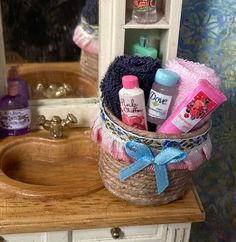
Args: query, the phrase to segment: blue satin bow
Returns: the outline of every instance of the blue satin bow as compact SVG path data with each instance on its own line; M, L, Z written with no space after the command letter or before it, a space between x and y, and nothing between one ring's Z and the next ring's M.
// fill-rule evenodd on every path
M136 141L129 141L125 143L125 150L127 154L131 157L135 159L135 162L128 166L120 170L119 177L122 182L129 177L135 174L152 164L154 165L155 174L157 186L157 190L158 194L162 193L169 185L169 183L166 164L177 163L186 158L186 153L178 148L168 147L163 150L155 156L152 153L149 147L146 145Z

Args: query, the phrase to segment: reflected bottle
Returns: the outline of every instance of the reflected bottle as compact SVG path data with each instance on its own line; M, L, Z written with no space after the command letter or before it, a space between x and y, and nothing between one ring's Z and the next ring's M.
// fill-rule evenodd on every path
M155 23L160 20L160 15L157 11L157 9L160 9L160 5L161 1L159 0L133 0L133 7L132 18L136 23L147 24Z
M9 136L21 135L26 133L29 131L30 123L30 110L28 105L28 101L24 96L19 94L21 90L21 85L19 81L15 80L11 80L8 84L8 94L4 96L0 99L0 137Z

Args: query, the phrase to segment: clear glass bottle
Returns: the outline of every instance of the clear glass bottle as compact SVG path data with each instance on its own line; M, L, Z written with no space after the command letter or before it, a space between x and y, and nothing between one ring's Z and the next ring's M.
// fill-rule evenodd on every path
M148 122L155 124L156 124L156 128L160 128L158 127L166 120L169 115L170 106L172 105L173 101L176 96L177 92L176 84L180 78L178 74L172 71L160 68L161 69L158 69L155 76L155 80L152 86L152 88L150 92L149 99L147 105L147 118Z
M30 110L28 105L28 101L24 96L19 94L19 92L21 89L21 84L16 80L11 80L8 84L8 94L4 96L0 99L0 135L1 137L19 135L27 133L29 131L30 123Z
M132 18L135 22L143 24L150 24L159 21L161 16L157 10L158 9L160 9L159 6L161 2L160 0L133 0L133 7Z

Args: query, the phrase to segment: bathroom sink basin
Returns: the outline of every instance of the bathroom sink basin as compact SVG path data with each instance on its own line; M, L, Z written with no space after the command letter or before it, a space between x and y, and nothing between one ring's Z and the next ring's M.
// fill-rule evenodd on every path
M10 193L26 197L46 199L51 198L62 198L86 195L104 188L100 179L97 166L99 155L99 150L97 145L90 140L90 130L83 128L75 128L77 129L66 130L63 139L55 139L51 138L48 132L44 130L33 132L26 135L14 137L8 137L0 141L0 160L1 164L0 177L0 189Z
M82 98L97 97L98 95L98 89L97 80L89 76L81 70L79 63L72 62L62 63L38 63L30 64L28 63L19 65L19 74L22 78L26 80L30 87L31 91L31 99L59 98L84 97ZM64 86L65 83L71 90L64 93L64 95L55 96L56 90L48 88L54 86L54 89ZM44 91L38 89L39 86L44 87Z

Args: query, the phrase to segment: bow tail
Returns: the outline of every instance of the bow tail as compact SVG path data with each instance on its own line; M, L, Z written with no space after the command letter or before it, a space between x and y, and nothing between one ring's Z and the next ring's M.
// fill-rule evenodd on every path
M168 175L167 173L167 169L165 165L160 165L154 164L155 168L155 175L157 186L157 190L158 194L162 193L169 185Z

